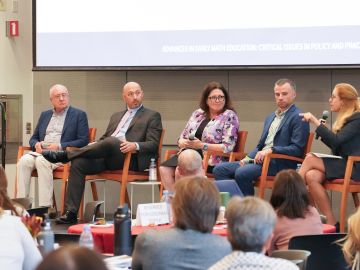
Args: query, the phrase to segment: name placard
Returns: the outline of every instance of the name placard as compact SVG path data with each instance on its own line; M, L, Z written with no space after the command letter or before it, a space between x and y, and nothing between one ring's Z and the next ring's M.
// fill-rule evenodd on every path
M149 226L149 224L152 224L157 225L162 224L169 223L169 218L168 209L166 203L155 203L151 204L139 204L137 209L136 220L136 226Z

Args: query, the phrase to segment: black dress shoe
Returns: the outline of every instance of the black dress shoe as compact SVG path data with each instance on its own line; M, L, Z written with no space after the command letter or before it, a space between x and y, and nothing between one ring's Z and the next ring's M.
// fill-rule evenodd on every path
M77 214L75 214L72 212L67 210L66 209L61 217L56 219L55 222L57 224L68 224L77 222Z
M67 157L67 151L59 150L44 150L42 153L43 157L48 161L52 163L56 163L60 162L65 163L69 162L68 158Z

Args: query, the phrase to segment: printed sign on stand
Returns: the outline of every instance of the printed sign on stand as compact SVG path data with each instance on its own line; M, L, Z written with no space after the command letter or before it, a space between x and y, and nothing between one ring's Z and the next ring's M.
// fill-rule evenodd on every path
M136 220L136 226L148 226L152 224L156 225L169 223L169 218L168 209L166 203L155 203L151 204L139 204L137 209Z

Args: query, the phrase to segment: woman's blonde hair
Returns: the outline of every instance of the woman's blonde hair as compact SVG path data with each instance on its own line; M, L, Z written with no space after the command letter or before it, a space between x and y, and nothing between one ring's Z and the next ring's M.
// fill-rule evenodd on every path
M338 132L351 115L355 112L360 111L360 102L358 99L358 94L356 90L352 85L344 83L340 83L342 84L337 84L333 89L337 89L339 98L344 101L344 102L336 120L334 124L333 130L334 132Z
M357 212L348 218L348 233L346 237L338 241L338 242L342 242L345 240L344 244L341 244L342 246L343 251L345 259L349 264L351 266L352 264L352 269L356 269L359 270L359 266L360 260L359 262L360 254L360 229L359 231L360 223L360 208L358 208Z

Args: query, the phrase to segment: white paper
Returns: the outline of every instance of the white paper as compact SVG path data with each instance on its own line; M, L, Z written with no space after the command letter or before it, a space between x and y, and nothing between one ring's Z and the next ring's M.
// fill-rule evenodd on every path
M342 157L340 156L330 155L318 153L310 152L306 155L312 154L318 157L323 158L333 158L342 159Z
M149 226L149 224L153 223L156 225L169 223L169 218L168 209L166 203L154 203L152 204L139 204L137 209L136 220L136 226Z
M28 153L31 155L37 157L41 156L43 155L36 152L32 152L32 151Z

